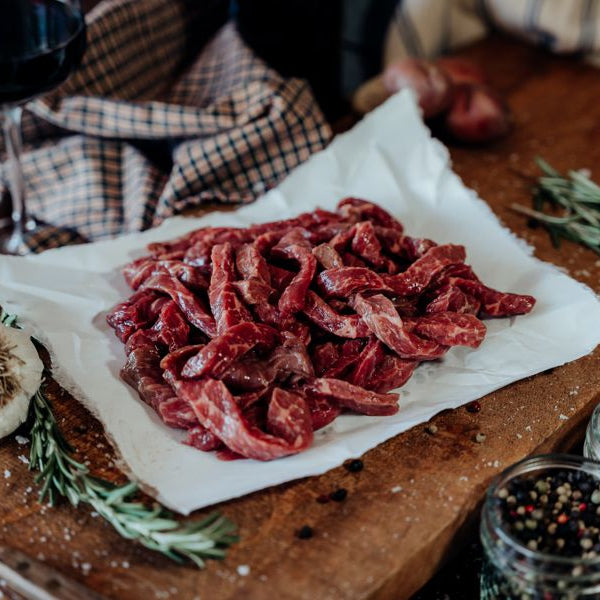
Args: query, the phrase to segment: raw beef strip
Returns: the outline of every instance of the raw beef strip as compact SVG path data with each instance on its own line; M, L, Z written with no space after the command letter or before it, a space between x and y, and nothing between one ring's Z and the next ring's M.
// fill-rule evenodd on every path
M321 298L316 293L309 290L306 296L306 301L303 312L310 320L321 328L339 337L348 338L357 338L366 337L370 334L370 330L357 314L351 315L341 315L336 312Z
M425 312L429 314L444 312L451 312L477 315L482 304L472 296L464 293L457 287L453 285L447 285L439 290L439 295L432 300L425 308Z
M236 263L237 269L243 279L249 280L256 279L268 285L270 284L270 272L266 261L256 244L244 244L236 251Z
M312 443L313 433L311 414L304 398L299 394L276 387L273 391L268 407L267 418L267 428L270 433L284 440L292 445L300 440L307 446Z
M174 301L170 300L164 304L156 321L149 332L155 342L167 347L169 351L173 351L187 344L190 330L187 320Z
M222 379L230 389L241 390L245 392L267 388L276 382L282 382L288 379L291 374L301 377L314 377L314 370L305 346L296 337L283 332L283 345L276 347L268 357L261 359L243 357L232 365Z
M153 336L147 332L149 330L140 329L133 333L128 339L125 345L125 353L128 357L130 353L139 347L148 346L154 346Z
M310 394L306 394L305 398L310 410L313 431L319 430L332 422L341 414L342 410L335 402L325 396Z
M209 269L211 262L211 254L213 246L227 243L235 247L243 243L251 241L253 238L252 234L246 229L230 228L211 228L202 238L197 240L186 252L184 259L185 263L205 269Z
M412 319L415 333L421 336L447 346L455 346L459 345L477 348L484 339L486 332L486 326L474 315L449 312L442 312Z
M356 363L360 361L363 345L362 340L355 339L357 340L349 340L341 344L338 359L327 367L322 375L322 376L332 378L340 378L348 372Z
M137 290L143 282L151 276L160 273L165 273L177 278L189 288L198 289L208 289L208 277L197 268L177 260L156 260L152 258L145 257L134 261L123 268L123 274L126 281L131 288Z
M196 355L200 349L204 347L204 343L199 345L189 345L173 351L163 357L160 363L160 367L163 372L163 378L167 381L172 384L176 379L180 379L183 366L191 356Z
M108 325L114 329L117 336L123 343L127 342L128 338L137 330L150 325L156 318L160 309L154 303L157 298L157 294L151 291L139 291L132 295L130 299L117 305L108 313L106 318Z
M385 355L385 350L383 344L377 338L373 336L360 355L360 359L353 369L348 378L351 383L355 385L360 386L366 389L370 389L368 384L373 378L379 364L383 359Z
M354 308L374 334L387 346L402 358L422 360L432 360L440 357L446 352L447 347L432 341L422 339L406 330L402 320L390 300L379 294L368 298L358 295L354 299L353 304Z
M271 285L271 275L266 261L260 252L255 242L254 244L244 244L237 250L236 257L237 270L244 279L233 283L236 289L243 299L246 304L251 305L268 304L270 297L273 292Z
M217 333L215 320L206 310L201 303L198 297L196 296L175 278L162 274L151 276L143 285L141 289L150 289L161 292L168 295L174 300L190 322L209 337L214 337Z
M173 391L168 385L170 392L170 397L164 401L160 402L156 410L164 423L173 428L189 429L198 425L198 420L189 404L175 396Z
M214 245L211 253L212 271L209 290L208 292L210 307L217 324L217 333L221 335L234 326L242 322L253 320L248 310L239 299L233 284L235 277L235 268L233 258L233 251L230 243Z
M398 410L398 394L381 394L366 390L342 380L330 378L319 378L308 382L303 389L307 395L314 394L324 396L333 400L340 406L361 414L377 416L395 414Z
M264 303L268 303L270 296L273 291L271 287L265 283L253 278L254 279L244 280L233 282L233 286L245 303L250 306L255 306Z
M403 359L393 354L387 354L381 362L377 366L376 372L371 380L366 383L364 387L381 393L398 388L405 384L412 375L415 369L418 365L420 361Z
M320 264L326 269L341 267L344 265L341 257L337 251L330 245L326 243L323 243L311 249Z
M431 240L424 238L415 238L404 235L397 230L375 226L375 232L384 250L389 253L403 260L414 261L421 257L428 251L437 244Z
M332 342L325 342L325 343L317 345L312 349L312 360L315 372L318 376L322 376L325 371L339 359L341 346Z
M195 378L205 376L219 378L226 374L228 368L238 359L252 349L258 347L268 350L274 347L280 339L279 333L270 326L251 322L243 322L231 328L225 333L213 339L194 356L188 359L182 370L182 376L188 378Z
M370 268L365 261L350 252L343 252L342 258L344 266L351 267Z
M259 460L269 460L300 452L311 444L313 437L310 418L310 411L301 397L297 396L298 401L294 409L298 422L303 425L305 429L297 428L286 432L297 436L293 439L284 439L264 432L246 422L233 397L221 381L209 379L200 381L179 381L176 385L177 395L191 405L201 424L222 440L229 449L243 456ZM273 408L272 420L283 425L291 411L290 400L279 397Z
M477 281L459 278L455 278L452 282L464 292L471 295L481 302L481 308L480 312L485 316L492 317L502 317L526 314L530 312L535 304L536 300L532 296L503 292L498 291L488 287Z
M382 277L370 269L362 267L343 267L325 270L317 276L317 285L326 297L334 296L341 298L348 298L355 293L365 291L391 291L384 281Z
M302 237L301 229L294 229L284 236L272 250L272 255L295 260L300 264L300 269L282 293L279 299L278 307L283 316L287 316L301 311L304 305L307 291L316 272L317 261L312 252L311 244Z
M403 225L382 208L370 202L357 198L349 197L342 200L338 203L338 213L352 222L364 221L367 220L373 222L374 224L395 229L401 232L403 231Z
M139 346L130 353L125 365L121 371L121 377L138 392L141 399L155 410L164 422L170 427L186 429L198 423L197 419L189 406L176 397L171 387L162 379L159 367L160 357L154 345L150 344L146 346Z
M224 446L223 442L213 433L200 424L196 424L188 430L188 433L183 442L185 444L206 452L222 449ZM180 402L184 402L182 399Z
M275 265L269 264L269 270L273 287L277 290L281 291L288 287L288 286L295 276L295 273L286 269L284 269Z
M424 289L428 286L432 278L446 266L452 264L464 262L466 256L464 246L447 244L432 247L420 258L413 263L402 273L390 276L383 276L384 281L397 295L416 295L422 293Z
M328 243L333 249L339 253L344 251L348 246L352 240L355 234L356 230L356 225L354 225L347 229L342 231L334 236Z
M392 301L394 306L401 317L411 317L419 315L421 311L419 304L418 299L406 297L396 297L392 299Z
M381 255L382 247L375 233L374 225L368 221L364 221L356 224L355 234L351 244L351 248L354 253L375 267L379 268L384 266L386 262L385 257Z

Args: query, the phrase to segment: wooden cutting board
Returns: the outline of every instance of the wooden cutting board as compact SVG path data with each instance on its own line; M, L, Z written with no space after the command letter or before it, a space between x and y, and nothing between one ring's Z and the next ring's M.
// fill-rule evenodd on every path
M421 587L451 554L457 551L465 532L473 530L484 493L492 478L506 466L530 454L568 449L581 440L591 412L600 399L600 352L514 384L484 398L478 415L461 408L440 414L433 420L439 430L432 436L420 425L365 454L363 472L350 474L343 466L319 476L268 489L217 507L239 525L240 543L231 549L226 561L210 563L205 571L180 566L122 539L107 525L84 508L74 509L65 505L52 509L36 503L35 486L24 462L29 448L11 439L0 442L0 562L0 591L6 594L9 586L26 596L45 589L58 598L81 598L84 589L109 598L248 599L317 599L406 598ZM595 254L569 242L556 251L542 229L528 229L524 219L507 208L513 201L530 202L524 175L534 175L533 158L540 154L558 169L586 167L598 178L600 153L600 73L572 59L556 58L497 35L462 52L486 66L494 84L506 94L515 116L514 134L494 146L481 148L451 147L455 170L489 203L501 221L534 246L537 256L567 269L571 275L596 289L600 288L600 260ZM73 399L54 385L49 393L66 436L100 476L118 479L119 475L111 465L112 451L98 423ZM344 486L349 494L343 503L318 504L315 497ZM306 523L314 528L314 538L300 541L293 532ZM485 443L476 443L473 438L478 431L486 434ZM247 576L237 572L241 565L250 567Z

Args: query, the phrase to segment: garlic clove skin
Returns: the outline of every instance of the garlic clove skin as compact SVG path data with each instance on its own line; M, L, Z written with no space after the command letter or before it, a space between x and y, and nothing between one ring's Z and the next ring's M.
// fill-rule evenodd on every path
M6 350L7 359L2 365L2 371L11 375L18 389L10 396L0 396L0 439L12 433L26 420L30 401L41 385L43 369L43 364L32 341L27 333L21 330L7 327L0 327L0 347Z

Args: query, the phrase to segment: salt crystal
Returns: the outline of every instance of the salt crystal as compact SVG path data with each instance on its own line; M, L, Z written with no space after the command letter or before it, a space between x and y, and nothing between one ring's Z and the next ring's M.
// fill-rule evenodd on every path
M533 431L532 430L532 429L531 425L529 425L525 427L525 430L529 432Z
M517 433L516 435L518 439L522 439L523 436L521 435L523 434Z
M7 479L11 477L11 471L7 469L5 469L4 472L4 478Z
M403 488L400 486L394 486L391 490L392 493L397 493L401 492Z
M22 455L20 455L18 456L18 460L19 460L25 464L29 464L29 460L26 456Z
M565 415L561 413L559 416L559 419L562 420L568 420L568 416Z
M247 576L250 572L250 567L247 565L239 565L238 564L237 571L240 576Z
M25 437L18 435L16 435L15 438L16 442L20 445L24 445L28 443L29 441L29 439Z
M92 567L90 563L83 563L82 565L81 563L81 568L85 575L89 574L90 571Z
M130 563L128 561L124 561L121 563L122 567L126 569L130 567Z

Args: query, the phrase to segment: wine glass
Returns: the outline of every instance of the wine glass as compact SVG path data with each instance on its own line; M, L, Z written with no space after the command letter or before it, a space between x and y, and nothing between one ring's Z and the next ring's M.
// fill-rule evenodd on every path
M85 24L78 0L0 0L0 111L3 117L3 127L6 155L8 162L8 187L10 191L12 210L8 229L0 238L0 253L19 254L26 251L26 236L36 230L37 224L26 210L24 179L20 160L21 150L21 117L23 105L33 98L53 89L63 82L78 65L85 51Z

